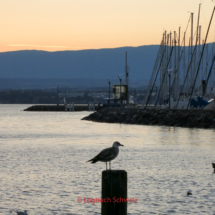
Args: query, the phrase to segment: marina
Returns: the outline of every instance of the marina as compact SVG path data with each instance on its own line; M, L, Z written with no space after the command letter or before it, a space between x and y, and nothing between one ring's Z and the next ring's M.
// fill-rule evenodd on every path
M179 27L178 31L170 32L165 31L163 34L162 39L153 70L146 95L143 102L143 105L146 109L149 103L155 107L159 107L173 109L178 109L203 108L207 105L214 99L215 67L214 68L215 54L214 43L207 43L208 34L210 34L210 29L214 14L215 6L213 9L207 31L204 36L201 31L202 27L200 24L201 10L201 3L199 7L196 30L194 27L194 13L191 13L184 33L181 36L181 28ZM155 94L155 99L150 101L153 93Z

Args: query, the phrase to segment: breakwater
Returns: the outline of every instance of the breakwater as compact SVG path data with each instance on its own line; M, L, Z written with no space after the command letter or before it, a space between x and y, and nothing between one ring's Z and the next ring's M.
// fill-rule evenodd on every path
M178 110L158 109L160 110L154 109L149 109L127 108L104 108L87 116L81 120L86 120L98 122L115 123L132 124L147 125L174 126L194 128L215 128L215 110Z
M64 111L65 113L65 105L34 105L30 107L29 107L23 111L59 111L63 112ZM88 111L89 109L89 105L87 104L75 104L74 107L74 111ZM67 111L70 111L70 107L72 112L73 110L73 106L67 105ZM95 110L99 110L97 109L101 108L97 105L95 105ZM93 108L93 106L90 107Z

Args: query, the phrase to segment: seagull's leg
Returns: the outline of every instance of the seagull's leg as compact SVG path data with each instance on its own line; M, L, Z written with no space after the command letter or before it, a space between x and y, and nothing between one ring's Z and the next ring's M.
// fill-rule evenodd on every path
M111 160L109 163L109 168L111 171Z
M106 163L106 171L107 169L107 161Z

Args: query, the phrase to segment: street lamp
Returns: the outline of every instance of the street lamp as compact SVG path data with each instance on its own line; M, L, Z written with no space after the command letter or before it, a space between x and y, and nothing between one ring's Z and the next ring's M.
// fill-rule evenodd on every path
M166 71L168 72L167 73L169 77L169 110L171 107L171 103L170 98L171 98L170 94L171 84L171 71L174 69L170 69Z
M58 85L57 87L57 106L59 106L59 99L58 96L59 98L59 94Z
M170 99L170 92L171 78L171 73L169 71L168 75L169 77L169 110L171 107L171 105L170 102L171 104Z
M111 83L107 78L107 80L109 84L109 104L110 102L110 87Z
M121 91L121 79L118 75L118 77L120 81L120 104L122 104Z

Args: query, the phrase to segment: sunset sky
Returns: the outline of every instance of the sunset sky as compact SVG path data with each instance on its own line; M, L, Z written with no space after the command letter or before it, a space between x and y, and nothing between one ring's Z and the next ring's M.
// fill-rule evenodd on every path
M0 24L1 28L0 41L0 52L31 49L51 51L68 50L98 49L103 48L111 48L127 46L137 46L155 44L160 44L162 34L164 30L171 31L177 31L180 25L183 34L189 20L190 12L194 12L194 28L196 28L196 23L199 5L201 2L201 16L200 23L202 26L202 36L205 36L208 25L215 3L211 0L149 0L0 0ZM215 39L215 17L214 17L208 42L213 42ZM191 32L189 27L188 32Z

